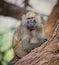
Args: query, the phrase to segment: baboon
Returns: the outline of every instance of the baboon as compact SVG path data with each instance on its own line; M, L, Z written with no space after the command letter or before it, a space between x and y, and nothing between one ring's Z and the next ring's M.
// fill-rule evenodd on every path
M27 54L33 49L40 46L42 44L46 41L47 41L47 40L44 35L44 31L43 24L40 22L42 21L40 16L37 16L39 15L33 12L29 12L25 15L23 15L21 24L16 30L13 37L13 44L12 42L13 46L13 47L15 54L16 57L21 58Z

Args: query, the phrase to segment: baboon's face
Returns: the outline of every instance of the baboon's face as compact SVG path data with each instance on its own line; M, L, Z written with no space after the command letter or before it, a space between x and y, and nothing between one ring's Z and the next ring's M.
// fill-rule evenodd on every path
M25 16L24 14L22 20L23 20L22 25L24 25L31 31L41 27L41 17L36 14L37 13L32 12L28 12Z
M30 31L35 29L36 25L36 20L33 18L27 18L25 25L26 25L26 26Z

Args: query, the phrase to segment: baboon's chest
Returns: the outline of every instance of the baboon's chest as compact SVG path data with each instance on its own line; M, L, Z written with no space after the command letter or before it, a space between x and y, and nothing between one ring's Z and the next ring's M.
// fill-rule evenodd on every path
M34 31L31 31L31 36L34 37L38 37L38 32L36 30L32 30Z
M38 32L36 30L30 31L26 29L25 30L25 26L21 31L21 35L20 35L22 40L33 42L33 41L36 42L37 42L38 38Z
M37 42L38 40L38 32L35 30L31 32L31 38L30 42L33 43Z

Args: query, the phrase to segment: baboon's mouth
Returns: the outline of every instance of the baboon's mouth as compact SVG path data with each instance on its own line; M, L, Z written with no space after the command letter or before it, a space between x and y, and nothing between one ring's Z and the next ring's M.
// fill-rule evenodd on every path
M30 31L35 30L35 26L27 26L27 27Z

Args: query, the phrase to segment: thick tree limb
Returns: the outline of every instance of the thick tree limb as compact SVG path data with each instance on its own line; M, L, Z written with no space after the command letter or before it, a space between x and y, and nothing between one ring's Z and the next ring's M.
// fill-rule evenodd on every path
M48 40L49 39L50 39L56 26L57 22L59 18L59 0L58 0L56 5L54 7L51 13L48 18L47 23L46 22L44 26L45 30L45 34Z

